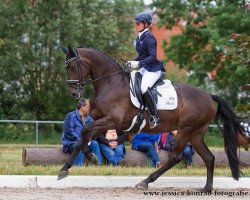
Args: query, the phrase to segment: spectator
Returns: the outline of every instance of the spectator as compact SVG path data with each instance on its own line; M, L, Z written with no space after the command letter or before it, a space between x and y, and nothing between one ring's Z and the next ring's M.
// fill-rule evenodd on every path
M117 130L113 129L115 130L109 130L105 133L101 134L97 137L97 140L99 143L101 151L106 159L107 159L108 163L114 166L120 165L124 165L126 164L124 159L125 157L125 148L124 141L126 140L127 136L128 135L124 133L121 131Z
M76 147L79 142L82 138L81 132L85 125L87 125L93 122L93 120L89 114L90 106L89 100L83 98L78 101L76 110L72 111L73 112L68 113L64 121L63 128L62 138L63 150L64 153L72 153ZM99 145L97 141L93 140L91 140L88 145L89 145L90 150L91 154L91 158L92 164L102 164L102 158ZM80 151L75 160L73 165L75 165L80 166L84 164L84 152Z
M175 130L170 132L164 133L162 133L160 139L159 144L159 148L168 151L170 154L172 151L173 146L175 138L175 137L177 134L177 130ZM192 156L194 155L194 151L191 145L191 144L188 143L185 147L183 151L183 155L186 161L187 166L190 166L192 162Z
M184 157L186 161L186 166L191 166L192 162L192 156L194 155L194 151L193 148L189 142L185 147L183 153Z
M156 144L159 138L160 134L154 134L142 133L142 132L135 135L131 143L132 143L132 149L137 150L143 152L147 154L147 158L151 161L151 165L154 167L158 168L162 167L162 163L161 163L157 153L156 146Z
M242 122L240 122L240 126L244 129L245 133L245 134L249 139L250 133L250 123L246 121Z

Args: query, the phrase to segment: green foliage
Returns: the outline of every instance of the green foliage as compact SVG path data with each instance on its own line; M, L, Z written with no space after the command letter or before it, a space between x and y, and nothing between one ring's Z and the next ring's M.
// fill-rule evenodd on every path
M244 66L246 65L249 68L242 68L238 69L238 72L239 74L246 73L246 70L249 70L250 64L250 35L248 35L245 33L241 34L233 33L231 36L231 38L227 47L227 50L229 50L225 53L226 59L231 60L234 62L240 63L240 64Z
M35 124L0 124L0 144L35 144L35 130ZM38 143L41 144L61 144L61 142L62 124L39 124L39 134ZM224 141L220 131L216 126L216 128L212 127L214 128L209 128L205 136L205 143L210 147L220 147L220 148L224 147ZM126 141L126 146L131 146L130 142Z
M35 133L34 124L33 126L21 124L0 124L0 133L1 143L8 142L6 143L10 143L14 141L18 141L20 143L34 143L35 139Z
M131 27L132 16L138 11L133 8L137 5L141 9L141 1L133 0L118 0L114 1L98 0L60 0L46 1L42 0L28 1L12 0L14 1L4 0L0 2L0 14L1 18L0 23L0 93L0 117L3 119L12 119L63 120L67 112L75 108L76 101L69 98L66 80L66 71L64 65L65 56L60 47L70 45L74 47L85 46L90 46L101 50L117 58L127 59L123 55L129 52L133 53L132 39L134 36ZM89 98L92 94L92 87L86 87L86 97Z
M206 144L210 147L215 147L219 148L217 147L223 148L224 146L224 140L220 131L217 127L215 129L214 127L212 128L213 127L209 128L205 136L205 140L204 138Z
M238 60L226 60L222 55L227 52L228 41L233 42L230 39L232 33L242 34L247 38L250 34L250 12L244 9L244 1L232 1L228 0L212 1L206 1L192 0L188 1L172 0L167 1L159 0L155 0L152 5L157 8L160 19L159 25L164 26L169 30L173 26L181 23L185 24L183 27L183 34L172 37L170 43L164 46L165 52L167 56L166 60L172 60L177 67L187 70L188 80L190 83L206 89L210 87L214 91L225 98L235 106L238 103L239 87L249 81L250 74L249 65L249 52L249 41L246 40L247 43L242 43L242 47L235 51L239 46L235 47L231 52L232 58L236 56ZM208 76L213 69L217 72L217 76L212 79Z
M0 124L0 139L1 137L0 143L3 144L10 144L14 143L23 144L35 144L36 142L36 129L35 124L23 124L8 123L4 124ZM62 124L39 124L38 131L38 143L41 144L61 144Z

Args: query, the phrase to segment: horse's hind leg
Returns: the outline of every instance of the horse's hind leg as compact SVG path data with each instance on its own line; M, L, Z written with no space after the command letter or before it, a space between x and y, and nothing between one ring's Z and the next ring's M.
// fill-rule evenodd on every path
M182 157L180 154L179 156L175 157L170 157L167 162L166 164L165 164L160 168L156 171L149 175L149 177L144 180L136 185L135 187L139 189L145 190L143 189L148 189L148 184L151 182L153 182L164 173L175 165L181 161Z
M164 173L168 170L174 166L182 160L182 152L187 142L184 138L178 137L177 137L174 144L173 149L173 151L170 156L166 164L165 164L160 168L156 171L149 175L149 177L144 180L136 185L136 188L141 189L147 189L150 182L153 182Z
M208 193L210 193L213 187L213 182L214 168L214 164L215 158L214 156L208 148L206 144L204 142L204 133L202 134L196 135L196 137L192 139L192 144L197 153L198 153L204 162L206 166L207 170L207 179L205 187L201 190L201 192Z

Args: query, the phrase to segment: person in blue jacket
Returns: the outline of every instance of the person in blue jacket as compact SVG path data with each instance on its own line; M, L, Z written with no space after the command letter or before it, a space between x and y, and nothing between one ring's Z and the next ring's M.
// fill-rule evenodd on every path
M149 110L151 116L149 121L151 129L155 127L160 123L157 112L156 103L149 89L154 85L161 75L163 71L165 71L164 67L162 62L157 59L157 42L153 34L149 30L150 25L151 27L152 22L152 18L150 14L146 12L143 12L136 15L134 19L135 28L139 36L136 39L136 49L138 56L132 61L128 61L128 66L135 68L140 68L138 72L142 74L141 90L144 101Z
M86 99L82 98L78 101L76 110L72 111L73 112L68 113L64 121L63 127L62 140L63 149L62 149L64 153L72 153L76 147L78 143L82 138L81 132L85 125L89 125L88 124L93 122L93 120L89 114L90 106L90 102ZM91 160L93 164L102 164L102 156L101 154L99 145L97 141L93 140L91 140L89 144L90 151L91 153L91 157L90 162ZM84 152L80 151L74 162L74 165L80 166L84 164Z
M147 154L147 158L151 161L151 165L154 167L158 168L162 167L162 163L161 163L157 153L156 145L159 139L160 135L161 134L150 134L141 132L135 135L134 136L131 142L132 144L132 149L137 150L143 152Z

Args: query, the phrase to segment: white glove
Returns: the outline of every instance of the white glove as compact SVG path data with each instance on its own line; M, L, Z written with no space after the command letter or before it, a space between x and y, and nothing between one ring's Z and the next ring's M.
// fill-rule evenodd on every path
M139 66L139 61L128 61L127 63L129 67L134 68L138 68Z

